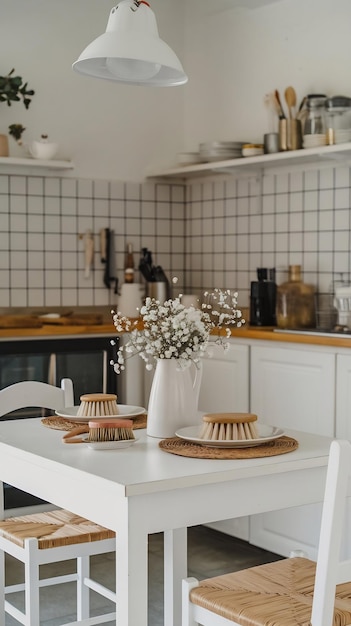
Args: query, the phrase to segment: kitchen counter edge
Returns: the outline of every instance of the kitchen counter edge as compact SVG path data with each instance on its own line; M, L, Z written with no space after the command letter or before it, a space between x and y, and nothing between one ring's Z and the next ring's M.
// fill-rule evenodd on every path
M64 326L44 325L39 328L14 328L0 329L0 341L24 339L22 340L27 340L53 337L54 338L66 336L85 336L88 338L92 336L103 336L112 337L117 334L113 324L103 324L101 325L71 326ZM261 328L247 326L240 328L231 328L231 338L249 339L298 344L333 346L351 348L351 336L347 337L338 335L323 336L319 335L307 335L295 333L291 334L274 332L274 328Z

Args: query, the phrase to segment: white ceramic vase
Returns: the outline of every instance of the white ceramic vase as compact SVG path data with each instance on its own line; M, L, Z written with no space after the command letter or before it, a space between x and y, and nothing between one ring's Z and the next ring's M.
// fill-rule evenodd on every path
M181 371L176 359L158 359L151 389L148 408L147 427L147 435L158 438L171 438L179 428L199 424L198 405L199 392L202 375L202 366L201 361L197 366L193 365Z

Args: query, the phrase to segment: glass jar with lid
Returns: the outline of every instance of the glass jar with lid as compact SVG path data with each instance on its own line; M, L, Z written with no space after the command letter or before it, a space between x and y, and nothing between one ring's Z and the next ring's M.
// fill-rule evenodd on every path
M304 148L313 147L326 144L326 131L325 108L326 96L322 94L311 94L307 96L306 104L307 110L307 116L305 121L303 134L304 138Z
M315 286L304 283L301 278L301 265L290 265L288 281L278 286L277 291L277 324L279 328L293 329L306 328L314 328L316 320L315 311Z
M326 115L326 121L328 144L336 144L348 142L351 140L351 98L344 96L332 96L334 97L327 98L325 103Z

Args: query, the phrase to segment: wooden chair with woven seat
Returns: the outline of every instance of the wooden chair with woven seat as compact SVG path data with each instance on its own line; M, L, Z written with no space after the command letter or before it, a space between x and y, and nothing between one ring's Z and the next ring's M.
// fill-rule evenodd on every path
M347 498L348 484L351 473L351 443L347 441L333 441L331 445L323 507L317 562L301 557L290 558L198 582L195 578L189 578L183 581L183 599L182 626L195 626L199 624L206 626L267 626L273 624L277 626L343 626L351 624L351 560L340 561L340 550Z
M113 611L90 619L90 589L94 591L115 604L117 594L90 577L90 556L115 552L116 541L114 532L68 511L57 509L54 510L7 518L0 521L0 625L5 626L5 612L27 626L40 626L40 605L39 592L40 588L75 581L77 588L77 621L89 620L89 626L114 620L116 616L114 605ZM0 415L2 416L21 408L30 407L44 407L52 410L74 405L73 387L71 379L62 379L61 388L35 381L27 381L16 383L0 391ZM74 558L77 563L76 572L39 580L39 569L41 565L66 561ZM5 553L24 563L24 583L6 586L5 567ZM9 601L9 594L24 590L25 612L21 611Z

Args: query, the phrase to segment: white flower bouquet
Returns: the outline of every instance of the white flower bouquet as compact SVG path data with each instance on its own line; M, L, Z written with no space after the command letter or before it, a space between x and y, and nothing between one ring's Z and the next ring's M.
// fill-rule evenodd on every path
M192 362L197 364L207 351L210 335L217 334L216 342L222 344L225 349L228 345L224 339L230 335L230 326L240 326L245 323L242 317L241 311L237 308L237 292L216 289L211 294L206 291L204 295L207 300L199 309L192 306L186 308L181 302L181 296L168 300L163 304L153 298L146 298L145 305L140 308L141 320L131 320L118 312L112 311L114 325L118 333L130 333L127 342L118 349L117 356L117 361L111 361L116 373L125 370L125 359L136 354L145 361L147 370L153 369L158 359L177 359L180 370L188 367Z

